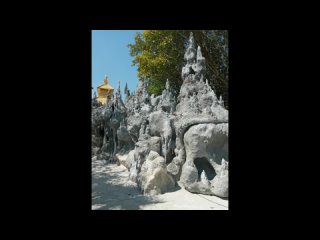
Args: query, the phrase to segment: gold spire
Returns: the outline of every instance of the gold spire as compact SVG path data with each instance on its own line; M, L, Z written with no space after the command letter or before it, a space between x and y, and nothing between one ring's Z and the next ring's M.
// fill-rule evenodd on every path
M108 84L108 79L107 75L105 75L104 82L107 86Z

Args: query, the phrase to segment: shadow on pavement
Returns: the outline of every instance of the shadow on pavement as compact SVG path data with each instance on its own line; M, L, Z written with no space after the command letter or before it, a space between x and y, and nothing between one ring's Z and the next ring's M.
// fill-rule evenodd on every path
M105 165L106 171L96 172L92 173L92 210L136 210L143 209L140 207L150 204L158 203L162 202L155 197L142 195L134 184L127 181L127 178L123 175L123 171L113 172L110 167L106 166Z

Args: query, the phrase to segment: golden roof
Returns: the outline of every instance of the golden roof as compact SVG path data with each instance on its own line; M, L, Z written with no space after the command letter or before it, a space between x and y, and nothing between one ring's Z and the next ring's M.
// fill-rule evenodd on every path
M114 88L108 84L108 79L106 75L104 81L104 82L105 83L97 87L98 88L103 89L107 89L114 90Z
M98 86L98 88L103 89L109 89L114 90L114 88L109 85L107 85L103 84L103 85Z

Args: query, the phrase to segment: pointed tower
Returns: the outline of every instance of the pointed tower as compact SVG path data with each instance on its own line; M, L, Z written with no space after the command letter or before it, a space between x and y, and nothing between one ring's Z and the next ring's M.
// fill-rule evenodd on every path
M114 102L115 100L115 107L122 108L124 107L124 103L123 103L121 95L120 81L119 79L118 84L117 90L116 92Z
M195 78L196 80L200 80L201 76L201 75L205 75L205 70L206 68L205 63L205 59L202 55L201 48L199 45L197 51L197 56L196 71Z
M170 85L169 84L169 80L167 78L166 83L166 85L165 86L167 91L169 91Z
M194 40L193 35L193 34L191 31L189 38L189 44L184 56L184 58L187 62L187 63L191 65L196 58L196 52Z
M194 74L195 74L195 71L194 66L195 68L196 54L195 44L194 42L193 33L191 32L190 34L188 47L185 52L184 58L187 62L186 65L182 68L182 72L181 75L183 80L185 81L188 77L189 75Z

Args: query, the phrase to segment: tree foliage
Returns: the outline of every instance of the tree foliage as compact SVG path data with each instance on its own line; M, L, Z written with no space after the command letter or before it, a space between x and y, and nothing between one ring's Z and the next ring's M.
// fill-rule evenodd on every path
M205 77L218 96L222 95L227 108L228 104L228 72L229 68L228 59L228 30L146 30L141 33L135 33L135 44L129 44L130 54L133 58L133 65L138 65L138 76L140 80L145 80L148 84L148 90L150 94L160 95L165 86L166 79L169 79L170 85L173 89L175 95L179 95L180 86L182 85L181 70L184 65L184 53L187 45L190 32L193 32L196 45L201 47L202 54L206 59L207 72Z

